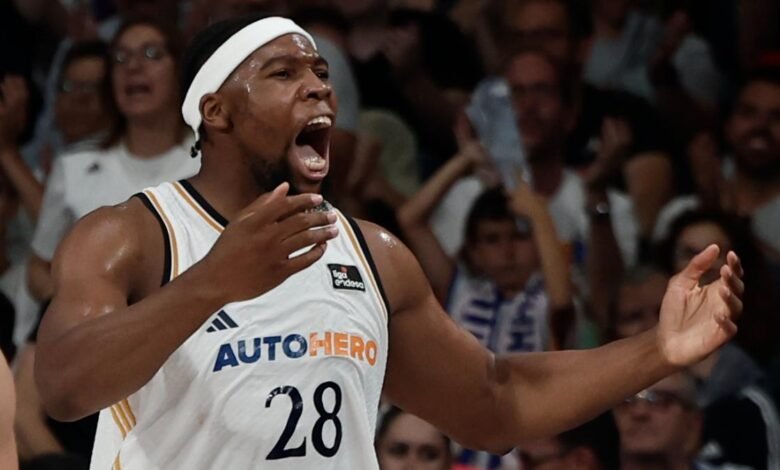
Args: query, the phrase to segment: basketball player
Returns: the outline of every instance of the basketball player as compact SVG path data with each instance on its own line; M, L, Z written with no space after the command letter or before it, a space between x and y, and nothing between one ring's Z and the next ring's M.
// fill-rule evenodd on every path
M284 18L234 20L212 26L195 39L185 82L184 118L196 132L202 155L202 170L194 178L149 189L121 205L98 210L79 222L59 249L54 262L56 293L40 331L36 378L43 402L53 417L70 421L101 409L92 469L377 469L372 443L380 392L402 408L430 422L467 447L503 452L521 439L552 435L586 420L667 375L706 356L734 334L743 286L738 258L731 252L717 282L700 288L697 281L719 254L715 245L702 252L669 284L658 328L640 336L587 351L494 356L447 318L412 254L397 239L375 225L349 219L317 195L328 170L328 140L335 113L335 98L328 82L328 69L308 34Z

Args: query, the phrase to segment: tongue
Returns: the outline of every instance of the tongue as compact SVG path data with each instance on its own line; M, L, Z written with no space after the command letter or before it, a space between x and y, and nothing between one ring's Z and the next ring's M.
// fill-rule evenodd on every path
M299 145L297 148L297 152L302 161L303 165L310 171L321 171L325 169L326 165L326 160L321 156L317 152L311 145Z

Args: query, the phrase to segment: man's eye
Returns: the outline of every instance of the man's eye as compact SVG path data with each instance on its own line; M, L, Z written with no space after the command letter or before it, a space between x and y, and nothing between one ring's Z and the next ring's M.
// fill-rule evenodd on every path
M291 75L289 71L287 70L280 70L273 73L272 76L276 78L280 78L285 79L290 77Z
M317 71L316 74L321 80L328 80L330 76L329 71L327 70L323 70L321 71Z

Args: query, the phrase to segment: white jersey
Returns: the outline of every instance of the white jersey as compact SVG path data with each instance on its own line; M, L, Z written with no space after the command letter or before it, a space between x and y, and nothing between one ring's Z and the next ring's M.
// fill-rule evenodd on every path
M337 211L339 233L320 260L263 295L247 301L231 303L216 312L174 352L146 385L126 399L101 412L91 465L91 470L262 469L378 469L373 443L376 416L386 367L388 340L388 306L373 263L357 224ZM209 252L227 222L184 180L148 189L138 196L156 216L162 226L167 248L163 283L185 271Z

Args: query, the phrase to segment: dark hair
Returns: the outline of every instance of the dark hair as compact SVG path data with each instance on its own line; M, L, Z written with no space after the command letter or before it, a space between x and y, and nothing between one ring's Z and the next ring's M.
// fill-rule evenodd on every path
M612 412L605 412L597 417L575 428L561 434L556 438L567 451L580 447L590 449L595 455L603 469L620 469L620 437Z
M106 65L108 65L109 58L108 47L104 42L97 40L91 40L93 41L76 42L69 48L64 57L61 66L60 81L61 81L65 71L72 63L82 59L91 58L96 58L105 61Z
M180 62L183 46L183 39L181 34L176 26L160 19L144 16L140 16L128 20L122 23L109 45L109 53L113 53L117 48L120 40L126 31L134 27L139 26L148 26L153 28L159 32L163 37L166 50L173 60L178 70ZM127 124L125 116L118 112L117 122L113 129L103 144L104 148L110 147L118 142L126 130ZM112 61L109 76L109 87L113 90L114 72L114 66Z
M780 66L765 65L751 69L739 83L738 88L735 93L726 100L721 108L721 119L729 119L735 111L739 100L745 89L749 86L759 82L765 83L769 83L776 86L780 86Z
M192 40L184 53L181 69L180 80L180 96L183 101L195 77L200 69L216 50L232 36L245 27L266 17L266 14L255 14L224 20L214 23L198 33ZM205 129L202 123L199 129L199 140L195 142L191 151L192 157L196 156L201 147L201 140L206 137Z
M473 244L477 238L479 224L484 221L495 221L510 220L514 217L509 208L508 201L502 187L493 188L485 190L476 200L471 207L466 220L465 235L466 245Z

